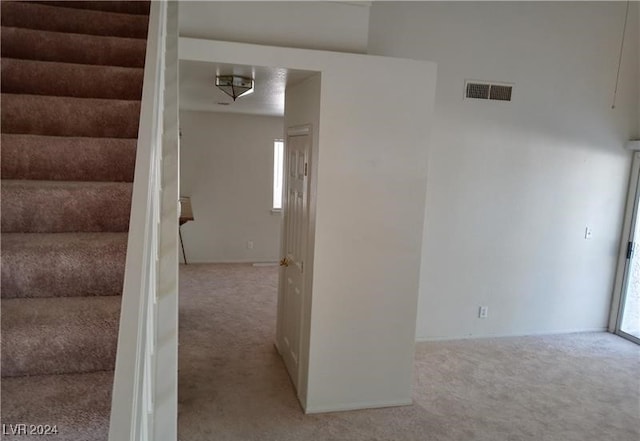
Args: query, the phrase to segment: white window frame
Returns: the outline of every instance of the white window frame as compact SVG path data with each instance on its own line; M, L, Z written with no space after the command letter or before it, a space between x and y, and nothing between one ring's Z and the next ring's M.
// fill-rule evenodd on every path
M283 201L284 155L284 139L275 139L273 143L273 181L272 210L273 213L279 213L282 211Z

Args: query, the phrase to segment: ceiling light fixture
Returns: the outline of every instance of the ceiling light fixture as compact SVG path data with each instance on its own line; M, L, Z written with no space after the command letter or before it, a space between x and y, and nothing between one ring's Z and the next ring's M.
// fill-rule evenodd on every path
M233 75L221 75L216 77L216 86L228 95L232 97L234 101L239 97L252 93L254 89L254 80L251 78Z

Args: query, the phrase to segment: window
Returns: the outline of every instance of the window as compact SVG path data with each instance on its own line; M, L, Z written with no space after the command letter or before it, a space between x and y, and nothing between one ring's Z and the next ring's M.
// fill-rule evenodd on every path
M283 176L284 158L284 142L281 138L274 140L274 159L273 182L273 202L272 207L274 211L278 211L282 209Z

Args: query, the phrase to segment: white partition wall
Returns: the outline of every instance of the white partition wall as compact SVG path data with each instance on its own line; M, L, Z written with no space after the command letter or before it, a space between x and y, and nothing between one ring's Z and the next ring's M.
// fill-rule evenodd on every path
M302 334L300 400L307 413L407 404L411 403L411 384L427 171L427 161L436 75L435 63L391 58L180 38L179 57L184 60L287 68L320 72L320 91L316 154L312 162L312 182L310 218L312 244L308 247L313 277L306 295L309 317ZM294 115L285 115L286 121Z

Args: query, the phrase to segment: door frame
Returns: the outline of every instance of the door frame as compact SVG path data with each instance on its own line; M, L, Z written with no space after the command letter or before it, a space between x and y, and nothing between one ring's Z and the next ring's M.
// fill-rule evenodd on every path
M635 229L636 223L640 220L636 214L640 208L640 152L633 152L633 157L629 181L627 198L620 244L618 262L613 294L611 306L608 330L613 333L636 343L640 345L640 339L632 335L626 333L620 329L626 297L626 289L630 259L627 258L627 250L628 242L635 238L631 237Z

